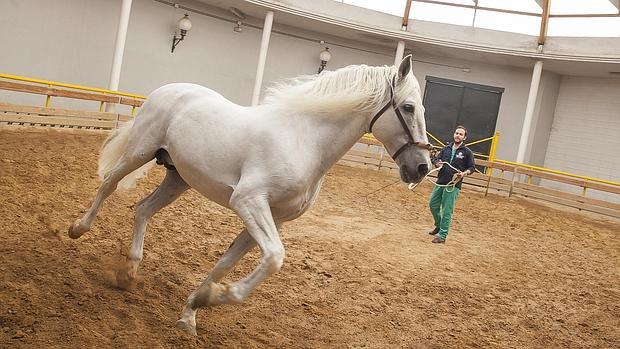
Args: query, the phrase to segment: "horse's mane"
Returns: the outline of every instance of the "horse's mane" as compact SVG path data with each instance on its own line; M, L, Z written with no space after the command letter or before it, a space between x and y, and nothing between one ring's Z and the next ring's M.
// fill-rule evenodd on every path
M333 71L325 71L318 75L307 75L285 80L268 89L263 104L284 106L307 112L330 113L342 113L376 111L382 106L390 92L390 84L397 73L397 68L393 66L380 66L352 65ZM396 104L402 104L405 98L414 94L420 95L420 87L413 75L410 71L396 86L395 94Z

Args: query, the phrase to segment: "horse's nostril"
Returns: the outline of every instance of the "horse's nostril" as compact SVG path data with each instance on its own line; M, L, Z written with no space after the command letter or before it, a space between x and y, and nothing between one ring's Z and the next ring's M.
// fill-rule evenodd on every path
M422 176L426 175L429 171L428 166L427 164L420 164L417 169L418 170L418 174Z

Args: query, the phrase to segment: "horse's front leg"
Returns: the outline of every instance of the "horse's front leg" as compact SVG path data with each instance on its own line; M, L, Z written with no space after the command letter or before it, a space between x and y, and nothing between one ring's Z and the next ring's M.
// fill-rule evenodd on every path
M244 229L235 239L228 249L218 261L211 272L201 286L197 289L189 296L181 316L181 319L177 321L177 327L181 328L195 335L196 331L195 328L196 324L195 320L196 310L194 307L194 301L198 294L199 290L204 290L209 289L223 278L239 261L246 253L256 246L256 242L248 233L247 229ZM216 288L222 288L226 286L217 284ZM219 292L211 292L216 295Z
M262 256L259 265L247 276L241 280L230 285L217 284L217 280L208 278L201 285L188 299L182 319L178 321L176 325L195 335L195 312L199 307L212 306L220 304L241 303L248 295L256 287L268 276L280 270L284 257L284 248L281 242L277 228L272 216L270 207L264 196L243 199L232 197L231 206L241 218L245 224L248 233L261 249Z

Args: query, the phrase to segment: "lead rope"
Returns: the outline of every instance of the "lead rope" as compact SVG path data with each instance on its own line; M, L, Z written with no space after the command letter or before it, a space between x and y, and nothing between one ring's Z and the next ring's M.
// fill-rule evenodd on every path
M450 192L454 191L455 186L458 181L456 175L461 171L457 169L449 163L444 162L442 166L434 169L428 172L423 179L426 179L434 185L438 187L446 187L446 192ZM453 175L452 179L449 183L445 184L438 184L427 176L433 173L441 170L445 164L458 172ZM407 186L411 190L413 190L423 181L421 180L417 183L411 183Z

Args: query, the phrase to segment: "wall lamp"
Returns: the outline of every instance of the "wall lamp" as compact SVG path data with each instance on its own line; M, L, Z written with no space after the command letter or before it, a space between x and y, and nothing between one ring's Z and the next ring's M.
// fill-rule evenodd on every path
M318 70L319 75L325 68L328 62L331 58L331 53L329 52L329 48L326 46L324 50L320 53L319 57L321 62L319 67Z
M242 32L243 21L246 19L246 15L240 10L234 7L231 7L230 10L233 15L238 18L237 19L235 25L233 28L233 31L238 33Z
M176 30L173 36L172 47L171 52L173 53L175 48L184 38L187 34L190 29L191 29L192 25L191 21L189 19L188 14L185 14L178 22L178 27L180 31L180 36L177 36Z

